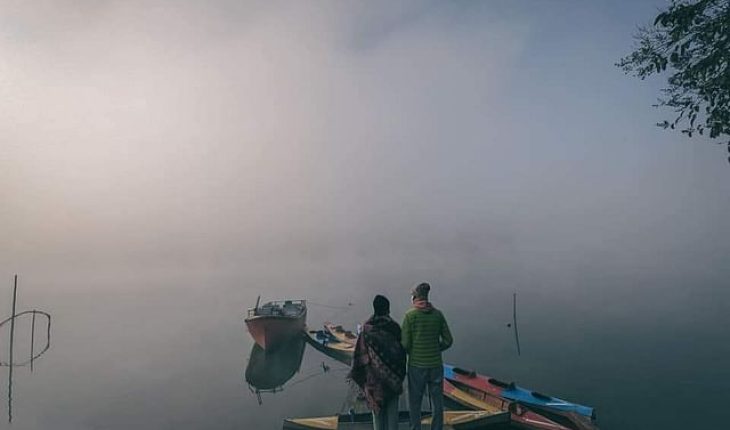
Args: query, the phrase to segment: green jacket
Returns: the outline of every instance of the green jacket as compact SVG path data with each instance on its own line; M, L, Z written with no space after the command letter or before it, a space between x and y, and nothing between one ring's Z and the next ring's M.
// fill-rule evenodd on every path
M433 308L425 309L417 309L413 308L406 313L402 324L402 344L408 354L408 364L415 367L426 368L441 367L443 363L441 352L449 348L454 342L445 318L439 310Z

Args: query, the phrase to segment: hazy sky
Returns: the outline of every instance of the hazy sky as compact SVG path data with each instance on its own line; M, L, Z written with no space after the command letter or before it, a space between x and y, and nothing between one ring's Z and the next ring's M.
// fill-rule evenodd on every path
M688 410L703 409L708 423L724 419L727 343L730 265L730 168L725 147L656 128L670 113L653 108L663 81L627 78L614 64L630 51L636 26L651 22L663 0L401 1L206 1L0 0L0 319L8 315L12 273L21 274L20 310L39 308L54 314L53 347L34 373L17 372L15 400L18 429L141 428L242 428L264 422L278 428L281 414L306 415L329 412L330 403L311 398L313 384L287 388L289 404L272 401L260 409L241 381L250 342L242 326L243 309L262 299L307 297L310 301L309 325L316 326L327 319L351 326L367 316L373 292L389 295L396 316L409 306L408 287L424 279L434 283L434 301L447 315L457 339L448 359L598 407L608 428L687 427ZM519 291L522 358L515 361L512 334L507 328L513 291ZM345 386L337 372L328 385L312 379L323 399ZM346 314L314 303L354 304ZM671 390L685 408L672 407L661 394ZM19 351L26 351L27 339L19 335Z
M0 266L6 271L61 270L72 271L149 266L226 265L244 259L327 259L382 260L429 252L461 261L475 253L489 261L539 269L592 267L718 273L730 249L730 170L723 147L660 130L652 125L667 116L651 107L661 83L625 77L613 64L630 50L635 26L651 21L662 1L309 2L165 1L0 1Z

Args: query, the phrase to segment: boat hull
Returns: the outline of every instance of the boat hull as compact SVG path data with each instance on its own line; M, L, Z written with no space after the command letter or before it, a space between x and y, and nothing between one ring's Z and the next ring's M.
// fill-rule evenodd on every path
M306 311L301 315L296 317L278 316L256 316L250 317L245 320L248 330L256 343L265 350L269 350L274 349L290 340L304 330L306 322Z

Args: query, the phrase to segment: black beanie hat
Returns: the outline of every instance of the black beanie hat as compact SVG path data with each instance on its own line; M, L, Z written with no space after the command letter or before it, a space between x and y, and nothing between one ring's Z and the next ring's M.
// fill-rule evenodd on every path
M389 300L385 297L381 295L376 295L373 301L374 316L384 316L390 314L390 304Z

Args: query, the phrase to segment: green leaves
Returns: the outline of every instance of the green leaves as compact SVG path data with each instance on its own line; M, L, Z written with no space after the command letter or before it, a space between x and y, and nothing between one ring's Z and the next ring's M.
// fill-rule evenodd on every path
M635 37L637 44L635 50L615 64L627 73L643 79L653 74L668 73L667 87L662 90L664 96L657 105L671 108L676 114L674 121L666 121L656 124L664 129L677 129L691 138L695 133L703 135L706 129L711 139L730 135L730 0L673 0L665 11L658 14L652 26L640 28Z

